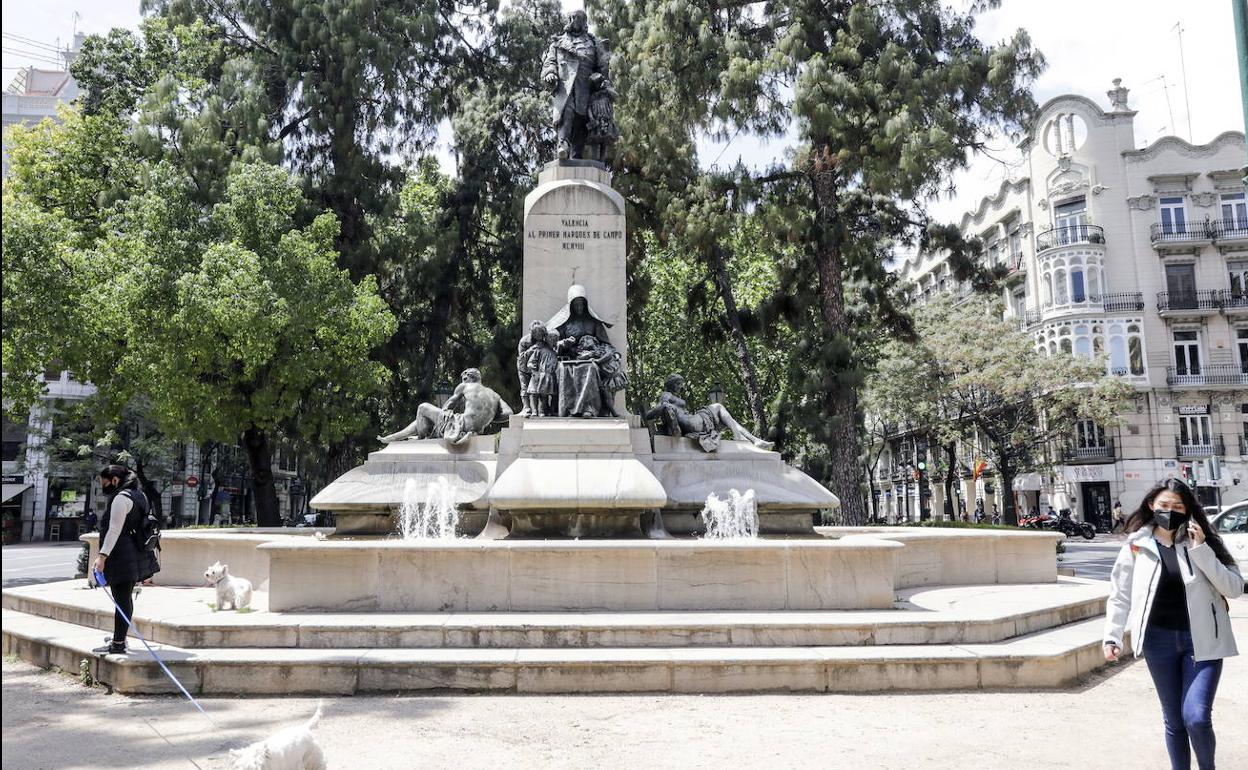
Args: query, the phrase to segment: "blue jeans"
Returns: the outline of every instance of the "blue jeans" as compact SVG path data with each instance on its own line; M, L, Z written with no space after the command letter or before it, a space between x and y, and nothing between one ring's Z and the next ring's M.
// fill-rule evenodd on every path
M1212 707L1222 670L1222 659L1194 662L1192 637L1189 631L1178 631L1150 626L1145 635L1143 654L1156 688L1163 712L1166 744L1173 770L1191 770L1191 753L1194 749L1200 770L1214 770L1216 741L1212 724Z

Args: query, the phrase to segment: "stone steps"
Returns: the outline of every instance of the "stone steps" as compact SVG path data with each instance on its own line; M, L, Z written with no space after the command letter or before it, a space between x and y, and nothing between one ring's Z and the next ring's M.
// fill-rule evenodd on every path
M660 692L685 693L791 691L814 692L870 692L904 690L1062 687L1104 664L1100 649L1102 620L1092 618L997 643L791 647L733 647L401 649L187 648L157 644L158 654L192 692L203 694L341 694L451 690L541 693ZM76 671L85 659L94 678L124 693L163 693L176 691L144 649L126 656L101 656L91 652L103 639L96 629L7 609L2 611L3 652L40 665Z
M1033 586L968 586L900 591L895 609L867 611L678 612L407 613L275 613L265 611L265 596L257 593L255 613L213 612L207 605L214 598L211 589L148 588L139 596L136 618L140 632L150 641L196 650L219 648L382 649L438 648L445 649L558 649L701 647L824 647L993 643L1102 615L1104 609L1105 585L1086 581L1067 580L1053 584ZM102 592L83 589L80 580L62 583L4 591L4 609L102 631L112 630L112 607Z

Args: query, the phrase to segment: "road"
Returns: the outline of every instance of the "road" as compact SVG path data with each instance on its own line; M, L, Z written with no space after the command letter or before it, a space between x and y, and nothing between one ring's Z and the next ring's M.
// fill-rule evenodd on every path
M1058 568L1074 568L1077 577L1101 580L1108 580L1115 560L1125 540L1124 536L1098 534L1095 540L1091 541L1066 539L1065 544L1066 552L1059 557Z
M79 542L66 543L29 543L3 546L2 555L3 587L7 588L74 578L77 560L81 547Z

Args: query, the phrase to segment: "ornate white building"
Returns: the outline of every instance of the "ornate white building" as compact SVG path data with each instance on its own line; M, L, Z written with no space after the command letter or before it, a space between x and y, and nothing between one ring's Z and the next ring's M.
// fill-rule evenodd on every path
M1105 358L1108 371L1135 386L1134 400L1118 428L1082 424L1066 446L1052 448L1057 462L1051 472L1027 474L1015 481L1016 499L1027 508L1051 504L1091 520L1106 514L1118 498L1129 511L1151 485L1167 477L1191 474L1206 505L1248 499L1248 209L1243 181L1246 159L1244 133L1228 130L1202 146L1167 136L1143 148L1135 147L1134 112L1127 105L1128 90L1115 80L1108 111L1081 95L1055 97L1040 108L1033 130L1021 141L1022 172L961 218L963 233L984 239L988 259L1009 269L1004 294L1008 314L1048 353ZM876 476L885 508L892 516L925 507L907 468L899 475L894 457ZM921 297L942 290L959 290L940 256L918 255L899 268ZM959 490L969 509L977 498L1000 502L990 466L982 479ZM929 506L939 516L941 504Z

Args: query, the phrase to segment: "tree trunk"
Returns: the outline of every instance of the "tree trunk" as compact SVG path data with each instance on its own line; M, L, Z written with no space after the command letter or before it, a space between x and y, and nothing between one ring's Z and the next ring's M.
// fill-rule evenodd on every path
M736 353L738 366L746 391L747 400L754 423L754 431L757 435L766 437L768 431L766 410L759 385L756 368L743 331L739 312L726 264L725 253L717 242L710 249L711 265L716 285L721 299L724 305L727 323Z
M1016 475L1016 470L1010 461L1006 448L1001 443L997 443L993 445L998 474L1000 475L1002 489L1000 490L1002 523L1017 527L1018 521L1017 510L1013 493L1013 482Z
M249 461L256 514L257 527L279 527L284 525L281 519L272 470L271 447L267 433L252 426L243 433L243 444Z
M213 496L217 487L217 480L212 462L217 446L216 442L209 441L200 446L199 485L197 489L197 498L198 506L196 517L196 524L211 524ZM212 478L212 484L207 483Z
M830 337L849 345L849 325L845 314L844 295L842 241L838 219L837 174L831 150L826 144L814 147L809 175L814 196L816 227L814 243L821 315ZM831 490L840 498L843 518L848 525L862 525L866 517L858 474L859 438L857 426L858 414L858 394L855 386L840 378L851 366L851 360L834 361L839 381L830 383L827 445L829 452Z
M955 444L951 442L945 445L947 469L944 482L945 490L945 498L944 511L947 518L951 520L956 519L956 511L953 492L954 484L957 477L957 462Z

